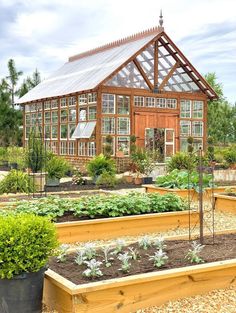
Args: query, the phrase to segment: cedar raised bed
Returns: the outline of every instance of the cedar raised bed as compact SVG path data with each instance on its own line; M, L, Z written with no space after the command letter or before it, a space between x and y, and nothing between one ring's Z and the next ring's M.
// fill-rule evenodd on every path
M64 243L71 243L95 240L101 240L115 238L123 236L131 236L161 231L176 228L183 228L189 226L189 211L177 211L175 212L161 213L147 214L109 218L93 219L81 221L58 223L56 224L59 242ZM197 224L199 220L199 213L192 211L190 218L191 225Z
M218 211L230 213L236 214L236 193L235 195L231 195L215 194L215 209Z
M55 310L61 313L107 313L116 312L127 313L136 311L136 310L154 305L160 305L170 300L174 300L198 294L202 294L214 289L226 288L232 285L236 285L236 259L224 260L213 262L197 265L187 266L164 270L156 270L152 272L110 279L84 283L80 285L72 282L51 270L47 271L45 276L44 293L44 304L51 310ZM231 250L231 259L233 254Z

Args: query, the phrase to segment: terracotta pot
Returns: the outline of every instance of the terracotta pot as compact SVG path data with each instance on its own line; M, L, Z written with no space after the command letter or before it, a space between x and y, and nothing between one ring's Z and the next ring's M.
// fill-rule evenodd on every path
M124 152L122 151L117 151L116 153L116 157L124 157Z
M135 177L134 180L134 184L137 185L141 185L142 183L142 178L140 177Z
M125 179L127 183L133 183L134 177L130 175L126 175L128 176L125 176Z

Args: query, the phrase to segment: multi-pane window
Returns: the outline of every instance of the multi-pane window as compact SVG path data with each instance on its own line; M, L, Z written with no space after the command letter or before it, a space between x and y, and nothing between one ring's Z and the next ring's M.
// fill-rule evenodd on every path
M85 108L80 108L79 111L79 121L85 121L87 118L87 109Z
M117 98L117 114L129 115L127 114L129 114L130 102L130 97L126 96L122 96L118 95Z
M56 125L52 125L51 130L51 135L52 139L57 139L58 137L58 126Z
M71 155L75 155L75 142L74 141L70 141L68 144L68 154Z
M88 148L88 156L95 156L96 154L96 143L94 142L88 142L88 146L87 144Z
M114 134L115 132L115 118L105 117L106 118L102 118L102 134Z
M25 117L25 123L26 125L30 125L31 121L31 119L30 114L26 114Z
M93 107L89 107L88 110L88 120L95 120L96 118L97 109L94 105Z
M134 105L138 107L144 107L144 97L139 96L135 96L134 99Z
M61 110L61 116L60 120L61 118L61 123L67 123L68 115L68 111L66 110Z
M192 116L194 118L202 119L203 117L203 101L193 101Z
M83 94L78 96L78 101L79 105L86 105L87 103L87 94Z
M51 108L51 102L49 101L45 101L44 104L44 110L52 109Z
M78 155L81 156L86 156L87 155L86 150L86 143L84 142L79 142L78 145Z
M31 116L31 125L34 125L36 122L37 114L36 113L32 113Z
M201 138L194 138L193 143L194 150L199 150L199 148L203 148L203 139Z
M76 97L74 96L70 97L68 99L68 105L70 106L72 106L76 105Z
M177 100L175 99L166 99L166 106L167 108L176 109L177 105Z
M60 144L60 154L63 155L67 155L67 141L61 141Z
M129 135L130 133L130 119L126 117L120 117L119 116L118 121L117 133L121 135Z
M156 107L161 108L166 108L166 99L164 98L156 98Z
M60 106L62 107L66 107L67 105L67 101L66 97L62 98L60 100Z
M58 108L58 100L57 99L53 99L51 102L51 108L53 109L54 108Z
M151 97L146 97L145 100L145 106L148 107L155 107L155 98Z
M191 101L189 100L181 100L180 103L180 117L183 118L191 118Z
M42 122L42 113L38 113L37 116L37 120L38 124L41 124Z
M108 137L104 136L102 138L102 146L103 154L105 154L106 153L105 148L106 150L106 145L110 145L109 144L111 145L111 151L112 149L111 155L113 156L115 153L115 137L111 137L111 143L109 143L107 142L107 138Z
M75 124L70 124L68 125L69 129L69 138L71 138L75 130L76 126Z
M125 156L129 155L129 154L130 138L128 137L123 137L119 136L118 138L117 136L117 149L118 151L122 151Z
M50 141L46 141L45 144L45 146L46 150L50 150L51 148L51 146Z
M76 109L74 108L70 108L69 111L69 122L76 122Z
M203 122L201 121L193 121L192 124L192 136L201 137L203 136Z
M50 124L51 122L51 112L45 112L44 115L44 120L45 124Z
M51 137L51 126L49 125L45 125L44 128L44 138L46 139L50 139Z
M31 110L30 109L30 105L25 105L25 112L30 112Z
M31 127L30 126L26 126L25 131L25 137L26 139L29 138L30 133L31 129Z
M51 151L55 154L59 153L58 152L58 142L57 141L53 141L52 143L51 141Z
M67 124L63 125L62 123L60 126L60 138L63 139L67 139L68 132L68 128Z
M107 114L114 114L115 112L115 95L109 94L102 94L102 113Z
M53 124L57 124L58 122L58 112L56 111L52 111L51 116L52 122Z
M190 136L191 134L191 122L189 121L180 121L180 135L183 136Z
M89 93L88 96L88 101L89 105L91 103L96 103L97 101L97 94L95 93Z
M187 152L188 148L188 145L187 138L180 138L180 151L185 152Z

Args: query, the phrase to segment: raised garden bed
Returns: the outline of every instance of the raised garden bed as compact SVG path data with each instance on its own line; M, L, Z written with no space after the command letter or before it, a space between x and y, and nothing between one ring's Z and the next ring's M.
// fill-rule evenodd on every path
M231 213L236 214L236 193L230 193L228 194L215 194L215 209L218 211Z
M236 275L236 239L234 234L229 235L220 235L216 236L216 245L206 244L201 253L201 257L208 263L190 266L190 262L183 258L187 254L189 247L189 242L180 240L168 241L165 250L169 258L166 263L162 268L158 269L153 266L153 260L149 260L149 256L154 253L154 248L142 251L139 247L140 259L130 261L132 265L128 273L124 273L118 269L122 266L118 260L113 260L114 264L108 268L103 265L99 266L104 275L98 279L101 281L91 281L91 278L83 278L82 273L86 267L72 264L74 257L72 254L65 263L58 263L52 260L50 265L50 269L46 272L44 294L44 302L49 309L56 310L60 313L94 313L101 312L105 313L118 312L126 313L154 305L160 305L168 301L193 295L207 292L214 289L225 288L236 283L235 279ZM137 249L137 243L131 246ZM97 261L103 257L96 256Z

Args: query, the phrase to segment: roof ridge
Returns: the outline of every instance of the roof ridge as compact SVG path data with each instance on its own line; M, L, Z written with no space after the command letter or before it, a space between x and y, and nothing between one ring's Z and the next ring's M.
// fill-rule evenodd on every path
M69 57L69 62L72 62L79 59L83 58L83 57L92 55L118 46L129 42L135 41L142 38L147 37L145 36L149 35L163 31L163 27L157 26L145 30L120 39L109 43L78 54L73 56Z

